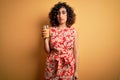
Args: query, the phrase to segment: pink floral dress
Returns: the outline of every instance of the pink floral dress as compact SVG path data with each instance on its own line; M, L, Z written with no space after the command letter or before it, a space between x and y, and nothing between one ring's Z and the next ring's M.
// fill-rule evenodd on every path
M75 80L73 79L74 77L75 65L75 61L74 57L73 50L74 45L73 45L75 37L75 32L76 32L74 28L73 27L61 29L58 30L56 27L52 27L50 30L50 45L51 49L50 53L47 57L46 64L45 75L45 79L48 80Z

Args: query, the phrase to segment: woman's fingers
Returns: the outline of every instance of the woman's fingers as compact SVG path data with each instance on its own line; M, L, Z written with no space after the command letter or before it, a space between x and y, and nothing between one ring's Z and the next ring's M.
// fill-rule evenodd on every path
M42 37L44 37L47 33L48 32L44 29L42 29Z
M48 34L47 33L46 31L42 31L43 36L44 34Z

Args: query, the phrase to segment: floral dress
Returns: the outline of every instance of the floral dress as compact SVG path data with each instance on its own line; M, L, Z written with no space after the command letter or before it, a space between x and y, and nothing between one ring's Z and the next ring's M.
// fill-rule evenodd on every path
M50 27L50 46L51 50L49 55L47 57L46 64L45 75L45 79L48 80L75 80L73 79L74 77L75 65L75 61L73 51L74 43L73 45L75 38L75 32L76 32L74 28L73 27L61 29L58 30L56 27L52 27L51 29Z

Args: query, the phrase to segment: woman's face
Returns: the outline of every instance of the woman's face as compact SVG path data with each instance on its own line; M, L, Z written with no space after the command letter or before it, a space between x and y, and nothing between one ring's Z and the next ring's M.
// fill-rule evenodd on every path
M65 8L63 6L61 9L60 7L58 14L57 15L57 19L60 25L61 24L66 24L67 18L67 12Z

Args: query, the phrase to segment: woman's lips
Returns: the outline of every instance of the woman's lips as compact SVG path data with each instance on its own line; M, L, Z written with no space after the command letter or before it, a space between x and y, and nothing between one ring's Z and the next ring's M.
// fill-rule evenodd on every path
M59 19L61 21L65 19Z

